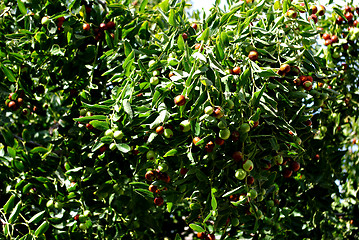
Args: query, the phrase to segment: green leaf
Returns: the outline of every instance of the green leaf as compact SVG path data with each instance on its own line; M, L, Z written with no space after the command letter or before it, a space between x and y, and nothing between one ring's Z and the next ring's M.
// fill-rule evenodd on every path
M148 189L149 185L149 184L141 182L130 182L129 184L135 188L138 189L138 188L141 189Z
M317 70L319 70L319 66L318 62L317 62L312 54L307 50L305 50L304 53L304 55L307 59L309 61L314 65Z
M252 107L254 108L258 108L257 107L259 104L259 102L263 94L266 89L267 84L263 84L265 85L261 88L261 90L254 93L252 100L252 105L253 103Z
M242 6L238 6L234 8L229 12L223 15L222 16L220 22L220 26L223 26L231 16L235 14L241 7Z
M5 147L1 142L0 144L0 157L4 157L5 155Z
M191 86L194 82L195 80L192 82L193 77L195 72L196 72L197 66L198 61L196 60L193 65L190 73L185 83L186 87L187 87Z
M298 91L293 91L289 93L289 96L293 98L307 98L308 96L308 94L304 92Z
M9 229L10 225L9 224L5 224L4 226L3 224L3 232L5 236L9 236L9 232L10 230Z
M108 144L112 143L113 139L113 137L109 136L104 136L102 137L101 137L100 141L106 144Z
M271 28L270 32L274 32L278 27L281 23L282 24L285 18L285 16L283 15L281 16L276 18L274 22L275 22L274 26Z
M212 197L211 202L211 206L213 211L214 209L214 212L217 208L217 202L214 194L216 191L216 189L212 188L211 191L211 199Z
M22 189L22 193L25 194L29 193L30 189L34 186L33 185L32 183L27 183Z
M197 179L200 181L207 182L208 180L208 176L201 171L202 170L197 169L196 174Z
M280 76L272 69L267 69L259 72L258 71L258 75L263 78L276 77Z
M163 12L167 12L169 9L169 0L164 0L166 1L162 1L159 5Z
M0 63L1 68L4 73L7 77L9 81L14 82L16 82L16 79L12 71L2 64Z
M170 12L168 20L169 24L175 27L177 26L176 18L176 14L174 9L171 9Z
M147 141L149 143L151 143L158 135L158 134L154 132L152 133L151 133Z
M66 172L67 174L70 173L74 173L78 172L83 171L84 168L82 167L79 167L71 169Z
M231 195L244 192L245 191L245 187L243 186L239 187L238 187L222 195L222 197L229 197Z
M152 198L154 197L153 193L148 190L149 189L135 189L134 191L138 194L146 198Z
M288 4L287 0L283 0L283 8L282 13L285 14L286 13L288 8Z
M52 55L57 56L64 56L65 53L64 52L59 45L55 44L54 44L51 49L50 51Z
M177 153L178 152L177 149L172 149L168 151L168 153L167 151L163 157L175 156Z
M197 232L205 232L205 228L204 230L200 225L195 224L191 223L193 224L189 224L189 227L193 230Z
M86 123L92 120L107 120L107 116L103 115L95 115L91 116L87 116L78 118L74 118L73 120L78 122L85 123Z
M127 56L125 57L130 56L128 55L132 53L132 49L131 45L128 40L125 40L124 42L125 56Z
M248 26L256 16L258 14L253 14L251 15L245 19L245 21L241 24L239 28L237 28L237 32L240 34L242 34Z
M342 11L342 10L337 7L334 6L333 9L335 12L345 20L346 20L346 18Z
M309 7L308 0L304 0L305 5L305 9L309 14Z
M14 159L13 159L11 163L14 169L19 170L17 171L23 172L25 169L25 167L22 161Z
M109 127L109 126L107 122L106 121L102 121L94 120L89 123L95 128L99 130L104 131L110 128Z
M128 153L131 149L132 148L128 145L124 143L120 143L116 144L117 149L122 152L124 153Z
M2 127L0 127L0 132L4 139L6 144L12 147L14 146L15 142L13 134L8 130Z
M36 180L43 183L48 182L49 182L49 179L45 177L35 177Z
M258 121L261 113L261 109L259 108L257 108L257 112L256 110L255 115L254 113L250 119L254 121Z
M168 120L169 116L170 118L170 113L166 110L162 110L159 115L150 125L150 129L153 129L162 123L163 123Z
M16 205L14 209L12 211L9 217L8 222L11 224L15 222L20 213L22 203L20 200Z
M182 240L179 234L177 232L175 239L173 240Z
M22 0L17 0L17 5L20 11L23 15L26 15L27 13L24 3L23 4Z
M225 56L224 50L222 46L221 35L218 35L216 39L216 50L217 56L219 60L223 60Z
M33 238L31 234L27 234L25 235L18 240L33 240Z
M273 150L277 151L281 148L280 147L276 139L274 138L270 138L269 141L271 144Z
M171 212L173 205L173 203L171 202L167 202L167 211L170 212Z
M244 198L236 202L231 202L231 204L232 204L236 207L237 207L247 202L248 201L247 197L244 197Z
M83 106L88 110L92 112L102 112L109 113L111 109L110 108L110 107L103 105L96 104L92 105L84 103L83 102Z
M192 119L193 119L199 116L203 113L203 109L202 108L204 103L207 99L207 91L203 91L199 97L197 98L196 102L192 105L190 115L189 113L189 118Z
M11 195L7 202L5 204L3 208L5 214L9 213L13 208L14 207L15 195Z
M123 68L126 69L130 68L131 67L134 60L135 54L134 50L133 49L129 55L128 55L123 64Z
M212 211L210 211L209 214L208 213L206 217L203 221L203 225L204 224L209 220L212 215Z
M38 237L42 235L47 231L49 227L49 223L45 220L35 231L35 236L37 236Z
M143 0L140 6L139 11L141 13L143 13L148 3L148 0Z
M183 38L181 34L180 34L177 41L178 48L181 50L184 50L185 48L185 43Z
M150 32L148 30L149 26L149 22L147 21L145 21L141 26L139 30L139 36L140 38L145 40L149 40L150 36Z
M13 158L17 157L16 156L16 150L13 148L9 146L7 146L7 151L9 155Z
M138 60L138 65L141 70L141 71L145 76L147 81L149 81L151 77L148 72L148 71L145 67L141 60Z
M250 68L247 68L247 69L243 71L243 72L240 76L240 86L242 86L247 85L245 84L249 81L250 73Z
M209 28L207 27L201 34L198 38L197 36L197 41L202 41L202 40L206 42L209 38Z
M36 223L34 224L38 223L42 218L43 220L43 217L46 211L44 211L46 210L42 211L34 215L28 222L29 223Z
M152 107L156 106L159 101L161 94L160 90L159 89L155 91L152 98Z
M133 117L133 113L130 103L128 99L124 99L122 105L123 103L124 110L128 115L130 118L131 120Z
M45 153L49 152L49 149L42 147L36 147L30 150L32 151L29 152L34 153Z
M273 7L274 7L275 10L279 10L281 7L282 6L280 1L276 1Z
M105 31L105 38L107 45L109 49L113 49L114 45L113 47L113 39L109 32L107 31Z

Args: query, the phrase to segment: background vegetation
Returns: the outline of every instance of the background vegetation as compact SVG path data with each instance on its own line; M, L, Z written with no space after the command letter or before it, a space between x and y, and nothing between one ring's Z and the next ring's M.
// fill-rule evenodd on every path
M0 116L0 199L2 228L1 239L182 239L188 238L215 239L358 239L358 189L356 140L358 127L358 8L348 1L348 7L336 6L329 10L313 1L228 1L228 11L221 10L217 2L208 15L196 12L189 19L186 1L166 0L161 2L137 1L23 0L11 1L5 0L0 3L0 96L3 100Z

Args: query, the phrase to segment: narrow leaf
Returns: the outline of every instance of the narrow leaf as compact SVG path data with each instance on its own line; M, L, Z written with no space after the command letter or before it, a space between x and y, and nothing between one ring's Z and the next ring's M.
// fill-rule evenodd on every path
M152 198L154 197L153 193L146 189L135 189L134 191L138 194L146 198Z
M215 211L217 208L217 202L214 194L216 190L212 188L211 193L211 199L212 197L211 202L212 211L213 210Z
M9 217L8 223L9 222L11 225L16 220L20 213L22 202L20 201L16 204L15 208L12 211Z
M175 17L176 13L175 15L175 11L176 10L172 9L171 8L168 21L170 25L174 26L175 28L177 25L177 23Z
M266 89L267 84L265 84L260 91L255 92L252 100L253 106L255 109L259 104L259 102L263 94Z
M184 40L181 34L180 34L177 41L178 48L181 50L184 50L185 49L185 45Z
M133 117L133 113L130 103L128 99L125 99L123 102L124 111L129 115L130 119L134 118Z
M340 16L344 19L346 19L345 15L343 14L342 10L337 7L333 7L333 10Z
M12 71L5 66L1 64L1 68L2 70L9 80L9 81L14 82L16 82L16 79Z
M123 64L123 68L126 69L131 65L132 65L133 60L135 56L135 53L133 49L129 55L128 55Z
M34 215L28 222L29 223L37 223L43 218L45 211L46 210L42 211Z
M206 41L207 41L209 37L209 28L207 27L197 39L197 41L203 41L201 40Z
M34 148L29 152L34 153L47 153L49 150L47 148L41 147L36 147Z
M178 152L177 149L172 149L167 152L166 153L164 156L165 157L171 156L175 156L177 153Z
M14 207L15 195L11 195L7 202L6 203L3 208L5 214L9 213L13 208Z
M26 15L27 13L24 3L23 4L22 0L17 0L17 4L20 11L23 15Z
M40 236L46 232L49 227L49 223L46 221L45 221L36 229L35 234L35 236L38 236L36 237Z
M148 3L148 0L143 0L140 6L139 11L140 13L144 12L145 9Z
M86 123L92 120L106 120L107 118L107 116L103 115L92 115L94 116L89 116L77 118L72 119L75 121L77 121L82 123Z
M107 122L103 121L94 120L89 123L95 128L99 130L105 131L105 130L109 129L109 126Z
M189 224L189 227L195 231L198 232L205 232L205 228L204 230L200 225L195 224L191 223L193 224Z
M243 192L245 189L242 185L241 187L238 187L222 195L222 197L229 197L231 195Z
M12 147L13 147L15 143L13 134L8 130L4 128L1 127L0 129L0 133L3 137L5 141L6 144Z

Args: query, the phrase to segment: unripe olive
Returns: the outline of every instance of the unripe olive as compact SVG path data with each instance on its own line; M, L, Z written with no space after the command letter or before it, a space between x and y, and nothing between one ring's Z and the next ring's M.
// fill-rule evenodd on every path
M112 129L109 129L105 131L104 135L110 137L114 137L114 133Z
M213 113L214 109L212 106L207 106L204 110L205 114L210 115Z
M47 16L43 17L41 20L41 24L44 25L48 25L50 22L50 18Z
M173 131L172 130L167 128L166 130L165 128L163 135L167 138L171 138L173 135Z
M122 131L118 130L117 130L113 133L113 137L117 140L119 140L123 138L123 136L124 136Z

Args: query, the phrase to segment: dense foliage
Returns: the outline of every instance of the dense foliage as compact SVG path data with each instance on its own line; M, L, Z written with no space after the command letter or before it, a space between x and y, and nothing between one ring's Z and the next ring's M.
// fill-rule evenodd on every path
M182 239L188 238L224 239L357 239L359 223L357 167L356 137L358 128L358 65L359 9L350 3L346 6L319 6L317 2L279 1L228 1L228 10L219 9L217 2L208 15L198 12L188 15L188 3L174 0L146 1L16 0L5 0L0 3L0 96L3 101L0 118L0 199L2 228L1 239Z

